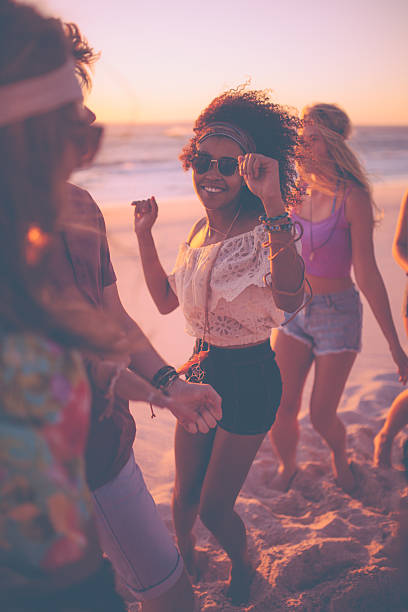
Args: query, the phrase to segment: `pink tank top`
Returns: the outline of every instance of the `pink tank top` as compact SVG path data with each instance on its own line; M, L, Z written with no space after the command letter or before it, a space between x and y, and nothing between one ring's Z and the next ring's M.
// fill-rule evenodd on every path
M345 215L345 204L349 191L347 191L338 209L325 219L313 223L292 212L291 218L303 226L303 235L301 240L302 248L302 256L304 260L306 273L315 276L335 279L346 278L350 275L352 257L350 227Z

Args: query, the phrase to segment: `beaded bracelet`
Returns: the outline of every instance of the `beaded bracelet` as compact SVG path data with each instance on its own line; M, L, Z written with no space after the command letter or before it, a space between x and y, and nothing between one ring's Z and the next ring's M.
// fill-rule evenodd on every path
M269 225L265 223L265 225L268 231L272 233L275 232L289 231L289 233L292 229L294 224L290 221L291 222L274 225Z
M268 215L263 215L259 216L259 220L261 223L268 224L273 223L282 219L285 219L289 217L289 214L286 210L284 213L271 217L266 216Z

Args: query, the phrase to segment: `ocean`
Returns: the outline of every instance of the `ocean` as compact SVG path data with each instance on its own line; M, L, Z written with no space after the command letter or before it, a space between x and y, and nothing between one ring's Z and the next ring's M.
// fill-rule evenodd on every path
M137 199L143 199L154 195L160 200L178 197L183 198L193 196L193 190L190 172L184 172L177 157L192 133L192 123L168 123L164 124L120 125L106 125L102 147L93 165L74 173L73 182L89 190L102 208L125 204ZM408 186L408 126L356 126L351 140L351 144L368 171L372 182L385 181L406 181Z

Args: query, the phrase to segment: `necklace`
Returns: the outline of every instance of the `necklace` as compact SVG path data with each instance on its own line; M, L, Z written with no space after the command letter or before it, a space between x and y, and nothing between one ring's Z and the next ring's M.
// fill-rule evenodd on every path
M239 215L241 211L242 205L240 205L231 223L226 232L222 232L222 231L210 225L208 218L207 219L207 225L208 229L210 229L220 234L226 239L229 234Z
M309 260L313 261L315 254L315 252L324 246L329 242L333 235L337 227L339 217L338 213L334 224L326 239L318 246L314 246L313 239L313 214L312 197L310 200L310 244L311 248L309 256ZM339 188L340 183L341 182L337 181L333 200L332 207L331 215L335 213L336 204Z
M179 373L189 374L189 381L200 383L204 380L205 372L200 365L208 355L210 350L209 344L205 340L206 334L209 334L210 330L208 309L211 290L210 284L215 262L223 243L222 240L218 245L209 270L206 282L205 306L204 317L203 336L201 342L199 352L194 354L185 364L178 369ZM242 207L241 203L226 233L220 232L226 240L239 215ZM204 344L207 344L208 349L203 349ZM217 231L216 228L211 228L208 222L208 227Z

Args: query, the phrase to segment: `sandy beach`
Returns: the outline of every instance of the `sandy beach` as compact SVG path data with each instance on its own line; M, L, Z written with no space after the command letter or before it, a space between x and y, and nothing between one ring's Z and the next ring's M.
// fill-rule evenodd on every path
M392 400L402 390L385 341L364 299L363 349L353 369L340 405L340 416L347 427L349 454L355 465L359 491L351 498L336 486L331 473L329 451L311 425L308 414L308 386L302 403L299 454L300 470L288 493L278 493L269 486L278 465L268 438L263 442L237 502L237 509L247 526L250 554L257 568L250 604L239 609L228 603L224 596L229 564L226 555L199 521L196 526L198 549L208 554L208 567L195 591L202 610L208 612L242 610L262 612L294 610L303 612L394 611L403 610L398 600L397 577L392 558L392 543L400 497L408 494L400 463L403 434L394 443L394 470L375 470L372 465L373 438L381 426ZM175 365L183 363L191 352L193 339L185 334L183 320L180 310L164 317L158 313L145 287L132 225L132 208L128 207L103 208L121 300L168 362ZM168 412L157 410L158 417L152 421L148 404L134 403L131 408L137 424L137 435L134 447L136 457L165 522L172 532L171 499L174 473L173 446L174 419ZM399 183L378 183L374 191L376 202L384 212L384 217L375 233L376 256L389 294L393 313L403 345L407 346L400 315L405 276L392 258L391 247L400 202L407 185ZM202 214L199 204L192 197L184 200L159 202L159 218L154 230L160 256L166 270L170 272L177 253L179 243L185 239L193 221Z

